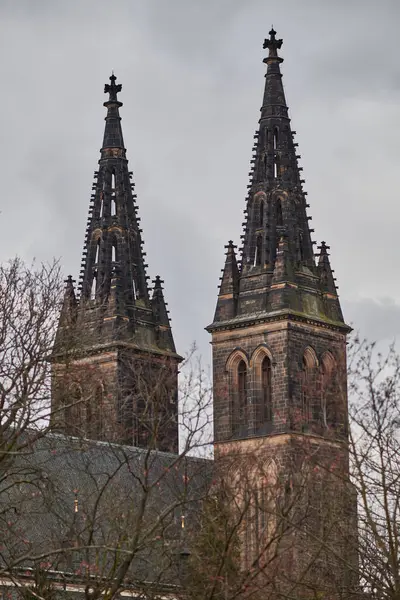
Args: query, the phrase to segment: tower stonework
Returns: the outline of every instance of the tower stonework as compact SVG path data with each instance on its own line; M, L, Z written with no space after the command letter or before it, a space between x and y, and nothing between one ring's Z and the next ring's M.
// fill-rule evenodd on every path
M121 88L113 74L104 90L110 97L104 104L107 110L104 135L98 169L92 189L78 292L71 277L66 281L65 295L52 357L52 419L54 428L92 438L176 452L178 448L177 395L177 375L180 358L176 352L163 292L162 281L157 275L151 294L147 284L145 256L137 204L123 140L119 110L122 104L116 97Z
M241 261L236 260L236 246L230 241L226 247L226 256L213 323L206 328L212 335L214 392L214 438L216 463L242 496L248 515L243 517L244 563L260 569L261 576L274 590L306 597L339 597L357 585L356 500L349 477L346 364L346 336L351 330L344 322L328 254L329 247L322 241L316 260L307 211L308 206L298 163L297 145L290 125L280 69L283 59L277 54L282 44L273 28L263 47L268 50L266 80L259 124L255 137L242 236Z

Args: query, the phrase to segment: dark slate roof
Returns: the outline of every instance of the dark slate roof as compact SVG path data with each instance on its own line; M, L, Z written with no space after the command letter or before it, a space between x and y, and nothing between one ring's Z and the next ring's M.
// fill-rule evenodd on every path
M20 569L35 565L33 558L43 554L40 562L51 563L53 569L72 573L77 577L86 575L89 566L92 574L108 577L113 573L115 561L119 564L133 548L134 557L126 578L130 581L146 580L168 582L174 577L172 572L180 553L185 554L191 533L195 530L199 504L209 488L213 466L212 460L184 456L120 445L68 437L60 434L48 434L28 445L23 452L10 459L0 486L0 538L2 542L1 556L4 564Z

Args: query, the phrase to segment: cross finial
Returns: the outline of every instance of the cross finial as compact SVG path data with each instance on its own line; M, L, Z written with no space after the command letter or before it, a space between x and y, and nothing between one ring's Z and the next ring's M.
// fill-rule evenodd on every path
M263 49L269 48L269 58L274 57L272 58L277 58L278 56L277 50L281 48L283 41L282 39L277 40L276 37L276 32L273 27L272 27L270 31L269 32L270 38L264 40Z
M105 84L104 89L104 93L109 93L109 101L112 102L116 102L118 101L117 97L117 93L121 91L123 85L119 84L115 84L116 79L117 79L113 71L110 77L111 84Z

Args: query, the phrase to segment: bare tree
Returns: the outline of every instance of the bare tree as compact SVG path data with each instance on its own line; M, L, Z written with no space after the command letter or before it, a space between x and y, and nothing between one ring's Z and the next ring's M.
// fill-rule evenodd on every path
M393 344L383 356L378 350L376 344L370 344L356 339L353 345L350 364L351 430L351 458L353 479L358 495L359 550L361 584L369 597L394 600L400 598L400 357Z

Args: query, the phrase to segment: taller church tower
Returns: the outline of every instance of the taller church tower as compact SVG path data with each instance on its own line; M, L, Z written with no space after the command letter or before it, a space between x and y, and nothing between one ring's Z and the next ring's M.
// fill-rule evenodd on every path
M244 516L245 531L245 563L250 567L270 564L270 572L279 573L281 582L296 586L296 594L309 593L336 593L356 579L357 563L354 542L356 502L349 480L347 424L346 337L351 330L344 322L328 254L329 247L322 241L315 259L306 199L294 135L290 125L280 69L283 59L277 54L282 45L273 28L263 46L268 50L266 81L258 129L255 135L244 221L243 244L240 262L236 256L236 246L230 241L226 247L226 256L213 323L207 329L212 335L214 391L214 433L216 462L228 465L224 477L230 479L236 490L243 486L243 506L247 502L248 514ZM285 502L292 505L283 517ZM271 551L279 564L272 562Z
M122 105L117 96L121 89L113 74L104 91L110 96L104 104L107 110L102 148L90 203L84 246L80 280L77 295L71 277L67 279L63 305L52 358L52 418L54 427L75 435L177 452L178 446L177 371L181 358L176 352L160 277L156 276L151 296L147 283L146 264L136 196L131 179L122 132L119 110Z

